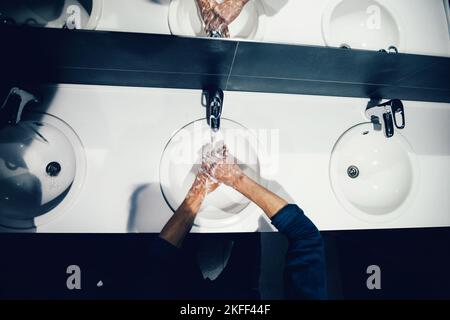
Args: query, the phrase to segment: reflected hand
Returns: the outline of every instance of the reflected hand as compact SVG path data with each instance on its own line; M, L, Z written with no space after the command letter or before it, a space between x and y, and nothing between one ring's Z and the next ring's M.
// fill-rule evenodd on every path
M205 21L205 32L209 35L211 36L215 31L219 32L223 36L221 37L229 38L230 36L228 26L227 24L220 16L214 15L212 19L210 20Z
M207 34L211 36L214 31L220 32L224 37L229 37L228 24L218 15L214 11L215 7L219 4L214 0L196 0L198 8L200 9L201 16L204 23L204 29Z
M218 16L228 25L230 24L238 17L242 10L244 6L248 1L249 0L227 0L213 7L214 13Z
M213 20L215 16L214 12L214 8L217 4L215 0L196 0L198 8L200 9L200 11L203 22L204 22L206 26L208 21L209 22Z

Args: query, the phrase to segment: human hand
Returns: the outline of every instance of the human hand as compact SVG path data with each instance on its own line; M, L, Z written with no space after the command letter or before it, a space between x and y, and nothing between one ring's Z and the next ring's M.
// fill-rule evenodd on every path
M203 21L208 21L212 19L214 15L214 8L217 4L218 3L214 0L196 0L198 8L200 9L200 11Z
M219 185L219 183L213 181L203 170L199 170L191 187L183 202L182 202L173 215L166 224L162 230L159 236L173 245L177 247L181 247L184 238L191 228L196 217L201 207L203 201L207 193L214 191Z
M225 38L229 38L230 37L228 25L227 24L220 16L215 15L209 20L205 21L205 32L210 36L214 35L214 32L219 32L221 36Z
M249 0L227 0L223 2L212 7L215 14L221 18L227 25L231 24L239 15L241 12L244 6L248 1Z
M227 23L218 15L214 12L214 8L219 4L214 0L197 0L197 5L200 10L201 15L204 25L204 29L207 34L211 36L215 30L216 31L220 32L223 37L229 37L229 32Z
M208 174L217 181L225 184L231 187L235 188L238 182L244 175L237 162L236 158L229 154L227 147L223 144L210 152L208 155L210 158L209 160L204 162L204 166Z
M203 167L201 168L197 174L193 183L188 193L187 198L193 197L199 199L203 199L207 194L213 192L221 184L211 178Z

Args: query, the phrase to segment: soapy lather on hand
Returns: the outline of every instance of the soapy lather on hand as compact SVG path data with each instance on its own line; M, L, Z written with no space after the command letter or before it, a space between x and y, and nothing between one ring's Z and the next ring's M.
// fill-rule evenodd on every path
M243 172L237 163L237 159L230 154L226 145L222 142L215 145L214 147L209 145L204 147L201 171L211 177L211 180L235 188L236 182L243 176Z
M249 0L224 0L223 2L219 3L214 0L196 0L198 6L201 14L204 25L204 29L208 36L212 36L215 32L219 32L223 37L230 38L229 30L228 26L237 18L245 5Z

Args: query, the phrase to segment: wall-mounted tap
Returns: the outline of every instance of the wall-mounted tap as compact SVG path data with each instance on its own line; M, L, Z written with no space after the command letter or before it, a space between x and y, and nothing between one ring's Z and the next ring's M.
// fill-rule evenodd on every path
M222 111L223 101L224 96L223 91L219 88L214 88L205 91L206 99L206 116L207 122L213 131L218 131L220 128L220 119Z
M0 129L7 125L14 125L21 121L23 110L30 104L38 102L37 98L30 93L17 87L13 87L10 91L8 95L2 105L0 105Z
M381 103L381 99L372 99L368 102L365 113L368 118L376 126L380 127L380 122L382 118L386 137L389 138L394 135L394 126L398 129L403 129L405 126L405 119L404 108L401 100L397 99L393 99L383 103Z
M212 38L224 38L223 33L218 30L214 30L210 32L209 36Z

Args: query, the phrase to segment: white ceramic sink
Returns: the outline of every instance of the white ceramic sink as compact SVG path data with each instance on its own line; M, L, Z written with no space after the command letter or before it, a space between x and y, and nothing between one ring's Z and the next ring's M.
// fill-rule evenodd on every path
M406 139L397 130L392 138L386 138L382 130L375 130L372 123L362 123L351 128L342 135L336 143L333 149L330 161L330 179L333 190L337 198L347 211L368 222L385 222L395 218L404 212L411 200L418 181L418 167L415 155Z
M15 125L8 125L0 130L0 225L12 228L28 229L43 224L58 213L62 211L78 192L85 174L85 165L84 150L76 135L69 126L59 119L49 115L35 113Z
M2 1L0 4L0 12L7 17L12 19L18 24L22 24L36 26L42 26L54 28L62 28L66 26L69 28L86 29L96 29L101 17L103 6L103 0L42 0L38 1L22 0L14 1Z
M322 15L322 34L326 45L337 47L347 47L359 49L376 50L382 49L387 50L391 46L395 47L400 51L404 50L405 36L402 30L398 15L394 14L391 8L387 8L378 2L373 0L337 0L331 2Z
M198 170L201 165L202 148L211 141L211 131L205 119L200 119L190 123L179 130L171 137L164 150L160 165L160 183L162 192L167 203L172 210L176 210L185 198ZM250 201L235 190L225 185L221 185L205 199L195 222L199 226L212 228L221 227L236 222L244 217L244 209L249 205ZM257 152L257 139L251 132L237 122L222 118L220 129L217 134L216 141L222 141L226 144L229 151L237 160L244 172L255 180L260 182L260 167Z
M196 4L196 0L172 0L169 9L169 27L172 34L188 36L206 36L199 11ZM234 38L258 40L263 40L265 23L265 11L263 1L249 1L244 7L240 15L229 25L230 38Z

